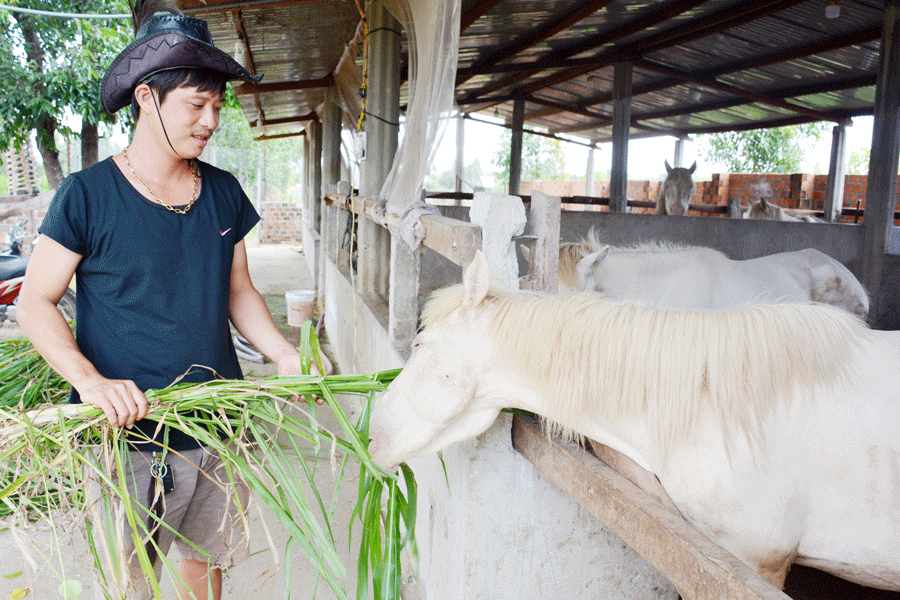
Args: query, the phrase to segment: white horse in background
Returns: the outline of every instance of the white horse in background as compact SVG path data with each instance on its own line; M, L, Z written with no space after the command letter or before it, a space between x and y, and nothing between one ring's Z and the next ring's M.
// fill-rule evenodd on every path
M657 200L656 209L656 214L682 215L687 214L691 196L695 187L692 177L697 165L696 160L690 168L671 167L666 159L664 163L667 172L667 176L663 183Z
M490 289L486 262L479 252L464 274L463 284L435 292L423 311L423 325L403 371L373 406L370 449L375 462L389 469L413 457L430 454L485 431L505 407L535 412L563 431L589 437L615 449L657 475L669 497L688 522L780 588L791 563L805 564L870 587L900 591L900 398L900 334L870 330L846 312L824 305L767 305L718 313L665 310L630 302L613 302L594 294L550 296Z
M809 215L795 215L781 207L765 200L765 198L760 198L760 200L751 204L748 210L744 215L744 218L749 219L799 222L824 222L820 219Z
M869 298L863 286L845 265L815 249L779 253L746 260L732 260L722 253L710 248L659 244L647 244L629 248L619 248L600 244L592 231L583 242L560 244L559 279L561 292L597 291L614 300L639 300L661 307L687 309L720 310L754 304L797 302L819 302L838 306L865 319L869 309Z

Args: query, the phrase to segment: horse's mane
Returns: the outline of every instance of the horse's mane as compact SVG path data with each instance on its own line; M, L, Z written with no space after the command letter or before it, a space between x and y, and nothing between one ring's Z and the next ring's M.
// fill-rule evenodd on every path
M861 338L862 324L852 316L831 306L796 304L762 305L715 313L658 309L635 303L610 301L594 294L551 296L490 290L483 307L491 313L488 335L500 356L521 368L553 400L545 417L561 433L572 436L587 412L613 419L626 418L646 419L647 414L664 450L677 436L690 436L704 407L708 416L718 420L726 437L741 432L758 441L764 420L780 402L810 398L816 386L834 386L851 375L846 366ZM460 285L436 291L422 313L425 327L461 306L463 293Z

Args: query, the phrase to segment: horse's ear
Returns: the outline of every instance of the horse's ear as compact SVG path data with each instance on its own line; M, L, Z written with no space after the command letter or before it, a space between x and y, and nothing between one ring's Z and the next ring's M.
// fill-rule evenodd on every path
M488 264L483 254L480 250L475 253L474 259L466 269L463 277L464 297L463 306L474 307L480 304L484 299L487 294L489 287L489 279Z
M672 169L667 160L668 159L664 160L664 163L667 173L671 173Z
M576 269L580 280L581 287L581 291L589 291L594 289L597 282L595 274L595 270L602 262L610 250L610 246L606 245L596 252L587 255L578 261L576 265Z
M689 169L689 173L692 174L693 174L697 166L697 162L695 160L692 165Z

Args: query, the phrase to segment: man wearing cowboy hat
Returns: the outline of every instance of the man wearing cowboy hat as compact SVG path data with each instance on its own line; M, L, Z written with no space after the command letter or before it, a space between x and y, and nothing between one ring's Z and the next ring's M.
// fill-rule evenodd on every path
M248 340L276 363L279 375L300 374L302 361L295 347L280 334L249 275L244 238L260 218L234 176L198 160L218 124L226 83L230 80L259 80L212 44L206 22L171 12L155 14L145 6L143 12L135 8L136 40L115 59L101 82L102 107L111 114L130 104L136 123L130 145L121 153L68 177L58 191L40 229L41 237L30 260L16 315L22 328L50 365L72 384L72 401L94 404L103 410L111 425L128 427L132 471L126 475L132 497L166 521L168 527L158 527L151 516L148 527L156 530L156 543L148 548L158 579L163 556L174 539L181 553L179 593L219 599L221 592L221 569L247 555L247 540L234 497L246 508L247 487L227 481L219 458L181 431L157 431L157 423L144 419L148 411L144 390L165 387L175 382L242 377L230 333L229 319ZM151 598L127 528L123 534L104 530L105 539L125 538L124 574L114 573L121 559L105 555L106 592L117 598ZM76 336L55 306L74 274L78 290ZM96 521L109 516L95 509Z

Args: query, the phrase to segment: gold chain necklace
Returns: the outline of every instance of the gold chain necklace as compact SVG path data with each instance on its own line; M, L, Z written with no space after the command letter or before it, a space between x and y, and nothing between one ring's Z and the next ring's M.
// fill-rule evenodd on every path
M189 160L188 163L191 168L193 176L194 186L191 201L183 208L177 208L167 204L161 200L141 178L137 174L133 168L128 158L127 147L122 152L126 163L134 176L147 190L156 202L165 208L175 213L183 215L187 213L198 198L199 178L197 171L196 162Z

